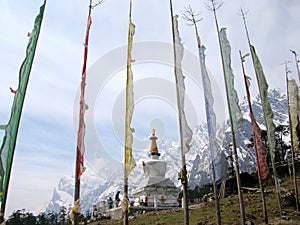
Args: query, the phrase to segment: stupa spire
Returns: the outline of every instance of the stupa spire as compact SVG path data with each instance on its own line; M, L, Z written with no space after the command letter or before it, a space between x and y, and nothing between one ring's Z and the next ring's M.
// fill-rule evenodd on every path
M158 139L155 135L155 129L152 129L152 136L149 138L151 141L150 153L150 157L154 159L158 159L160 155L160 152L159 154L158 149L156 141Z

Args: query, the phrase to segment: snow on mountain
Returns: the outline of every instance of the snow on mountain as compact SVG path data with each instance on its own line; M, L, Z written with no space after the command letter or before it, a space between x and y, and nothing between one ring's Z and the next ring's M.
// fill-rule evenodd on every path
M73 206L74 198L74 184L75 182L74 177L69 177L65 176L60 179L58 185L54 189L52 198L47 207L46 206L46 211L52 211L59 212L61 206L65 206L68 209ZM95 199L95 196L99 196L101 192L101 189L95 189L96 185L100 183L104 183L104 180L96 174L94 174L87 172L86 176L82 176L81 183L81 194L86 200L81 202L81 207L84 209L90 209L90 202L93 202L99 199Z
M65 176L60 179L59 183L55 189L54 190L53 194L52 199L47 207L47 210L52 211L59 211L56 209L59 209L62 205L67 206L69 206L73 201L73 187L72 187L74 184L73 179L69 178Z
M123 191L123 167L121 166L110 172L108 177L104 178L94 173L85 172L81 180L81 207L83 213L91 209L92 205L107 199L110 195L113 199L117 191ZM193 136L191 149L186 155L186 160L189 179L189 186L192 188L210 182L209 161L208 140L207 125L204 123L196 127ZM244 116L243 124L236 132L236 139L238 150L239 162L241 171L256 172L256 159L255 152L253 148L248 147L252 133L248 107L245 97L240 105ZM161 159L167 162L167 171L166 176L172 180L176 186L180 187L180 182L178 179L178 173L181 168L181 157L179 149L179 143L162 141L159 145L159 150L161 153ZM73 205L74 178L62 177L59 183L54 190L52 199L48 205L47 210L59 211L60 207L63 206L69 208ZM287 101L286 96L282 94L280 90L275 89L269 91L269 98L274 114L274 121L275 125L284 124L288 124L287 105ZM131 173L129 179L129 193L137 187L143 176L142 162L148 160L147 151L146 150L136 157L137 167ZM228 122L218 132L223 134L224 137L220 143L221 148L224 150L226 156L232 155L232 151L229 146L231 142L231 135ZM257 95L252 101L253 112L258 123L261 129L265 129L264 121L261 106L260 98Z

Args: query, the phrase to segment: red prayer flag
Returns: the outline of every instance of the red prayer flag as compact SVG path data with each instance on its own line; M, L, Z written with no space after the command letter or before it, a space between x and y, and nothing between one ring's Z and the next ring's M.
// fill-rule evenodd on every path
M85 105L85 100L84 98L85 94L86 74L87 60L88 50L89 32L91 24L92 22L90 14L88 17L86 33L84 48L84 59L82 71L81 90L80 103L79 124L77 142L77 152L76 171L77 171L76 176L78 181L85 169L84 166L84 156L85 148L84 143L85 129L84 116L86 108Z
M261 136L260 129L257 124L254 118L253 114L251 115L250 115L252 122L252 130L254 135L254 139L255 147L257 158L257 164L261 180L263 180L267 178L269 174L269 170L267 162L267 151L265 146L263 142L262 141Z
M259 126L258 126L254 117L250 101L250 94L249 90L250 84L250 79L248 76L244 75L244 81L245 79L247 97L249 102L250 115L252 127L252 131L254 136L255 149L256 153L258 172L259 170L259 175L261 179L262 180L266 179L269 175L269 170L267 162L267 150L261 138L261 134Z

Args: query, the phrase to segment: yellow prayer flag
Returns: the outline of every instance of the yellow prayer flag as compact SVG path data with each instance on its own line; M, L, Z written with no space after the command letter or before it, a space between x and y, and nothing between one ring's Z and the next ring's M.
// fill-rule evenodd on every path
M128 45L127 66L127 73L126 94L126 105L125 126L125 161L124 159L125 167L125 171L124 171L126 178L128 178L131 171L135 168L136 164L134 159L132 155L132 151L133 133L134 129L132 127L131 129L131 124L134 106L133 80L133 75L131 67L131 54L132 48L133 38L135 31L135 27L130 18L128 37Z

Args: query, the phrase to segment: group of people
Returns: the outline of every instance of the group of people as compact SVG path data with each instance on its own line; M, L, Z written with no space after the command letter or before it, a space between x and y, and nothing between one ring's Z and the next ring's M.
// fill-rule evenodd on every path
M143 200L143 198L139 198L138 201L139 205L142 206L148 206L148 197L147 194Z
M107 201L109 206L109 209L112 209L115 202L115 207L118 207L121 200L120 201L120 197L119 194L120 196L120 191L118 191L115 196L115 201L113 201L112 197L109 197Z
M120 198L120 191L118 191L115 196L115 198L113 201L112 197L109 197L107 200L107 204L108 202L109 209L113 209L112 208L120 206L121 199ZM148 206L148 202L149 198L147 195L143 198L139 197L138 200L138 205L143 206ZM130 205L132 206L134 205L134 201L130 202Z

